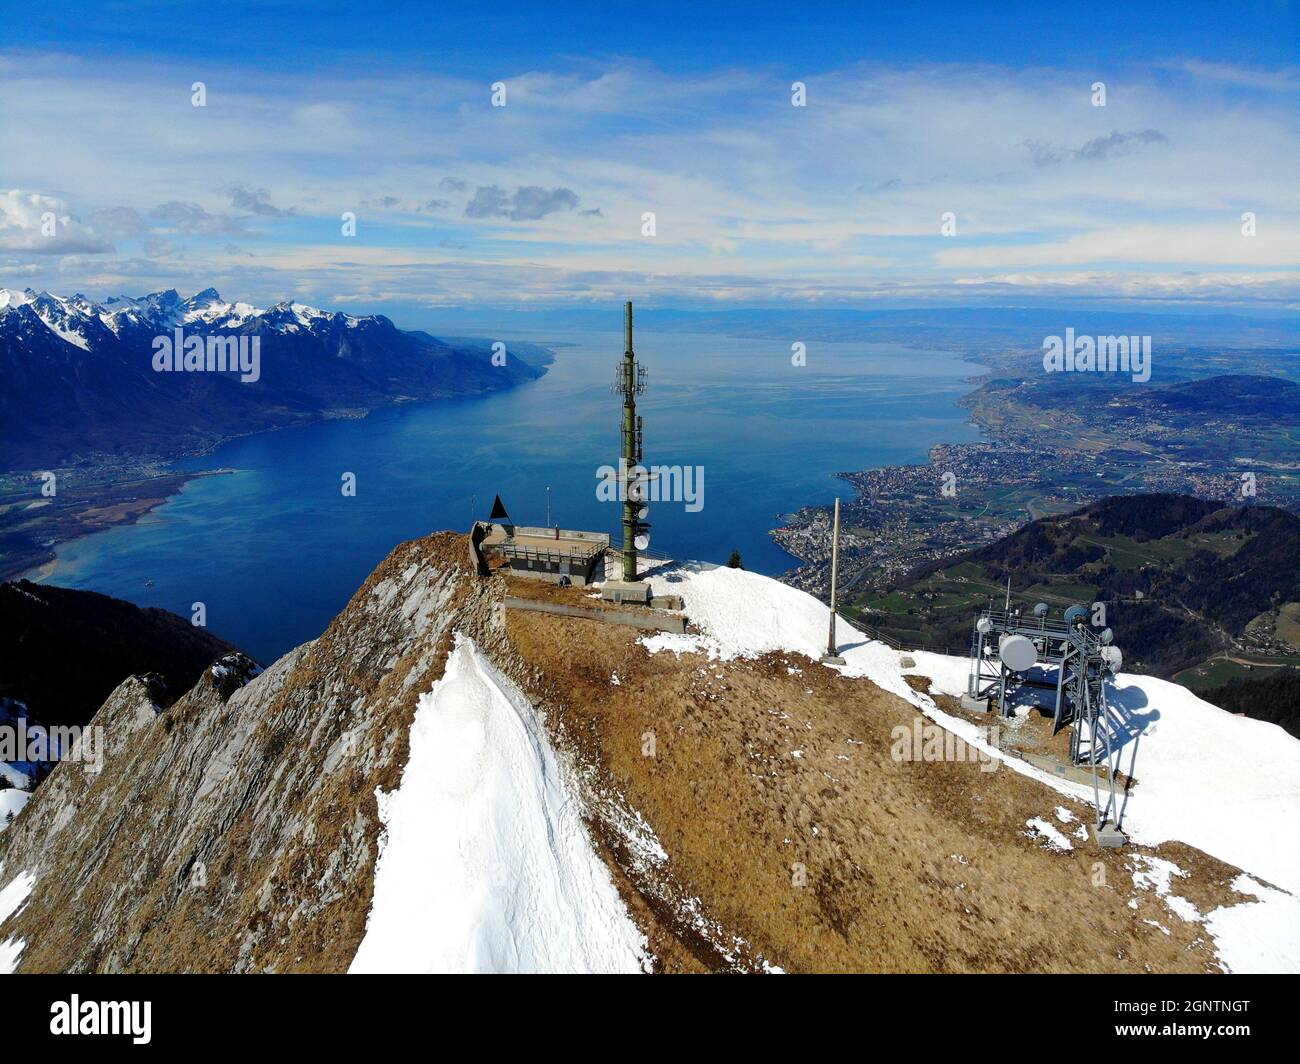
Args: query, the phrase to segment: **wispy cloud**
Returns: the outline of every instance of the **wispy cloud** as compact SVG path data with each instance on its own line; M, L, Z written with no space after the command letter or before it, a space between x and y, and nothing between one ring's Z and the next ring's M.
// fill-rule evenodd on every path
M1190 59L1184 59L1163 64L1164 68L1183 72L1200 79L1247 88L1286 92L1300 91L1300 67L1289 67L1271 70L1254 68L1225 63Z
M149 219L159 223L167 231L187 235L209 235L238 233L243 231L242 223L238 219L228 215L210 213L198 203L173 200L152 208L148 213Z
M266 217L287 217L294 213L292 209L283 209L274 205L267 190L259 188L251 188L242 184L233 184L226 189L232 207L238 210Z
M563 188L546 189L536 186L518 187L510 194L495 186L479 186L465 209L465 216L471 218L508 218L513 221L536 221L558 211L573 210L578 206L579 198L571 189Z

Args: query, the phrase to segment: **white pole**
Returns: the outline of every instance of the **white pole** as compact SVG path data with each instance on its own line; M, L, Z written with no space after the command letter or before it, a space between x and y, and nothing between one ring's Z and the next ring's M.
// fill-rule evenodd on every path
M832 564L830 602L830 612L827 655L836 656L835 628L837 601L837 577L840 522L840 500L837 496L835 501L833 527Z

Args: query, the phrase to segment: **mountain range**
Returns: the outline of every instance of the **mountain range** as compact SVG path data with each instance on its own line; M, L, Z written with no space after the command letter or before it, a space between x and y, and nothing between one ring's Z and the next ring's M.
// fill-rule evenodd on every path
M446 343L426 333L400 330L383 315L358 316L321 310L288 299L265 309L224 299L210 287L186 299L171 289L136 298L121 296L98 303L80 294L60 298L47 292L0 290L0 375L7 385L0 395L0 470L56 467L94 456L160 457L206 450L226 438L331 416L355 416L390 402L485 393L535 379L545 372L537 358L523 359L510 352L495 365L490 347ZM160 343L172 341L179 329L184 337L214 338L222 344L257 341L259 364L254 380L235 371L158 372L154 357Z

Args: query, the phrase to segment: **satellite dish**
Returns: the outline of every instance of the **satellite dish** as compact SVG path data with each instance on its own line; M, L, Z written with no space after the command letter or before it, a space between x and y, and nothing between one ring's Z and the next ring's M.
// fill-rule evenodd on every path
M648 548L650 540L648 535L642 534L635 537L634 542L635 547L639 550L644 550Z
M1039 601L1035 606L1033 611L1035 616L1041 618L1047 615L1049 608L1047 604Z
M1073 605L1066 610L1064 614L1064 619L1067 625L1072 626L1079 620L1087 617L1088 611L1083 605Z
M1003 664L1012 672L1024 672L1032 668L1037 660L1037 651L1032 641L1022 634L1004 635L999 644L999 657Z
M1107 645L1102 648L1101 655L1103 661L1108 669L1113 673L1118 673L1122 665L1123 658L1120 648L1112 645Z
M1099 640L1104 646L1113 642L1113 632L1111 628L1106 628L1099 634Z
M986 635L992 630L992 621L987 617L980 617L976 623L976 628L980 635Z

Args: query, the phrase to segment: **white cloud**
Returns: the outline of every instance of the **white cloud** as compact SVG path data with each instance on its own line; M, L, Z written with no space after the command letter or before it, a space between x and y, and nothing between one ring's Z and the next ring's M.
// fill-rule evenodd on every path
M111 242L96 234L94 230L71 215L67 205L58 198L20 189L11 189L0 193L0 250L21 251L39 255L106 252L114 250Z

